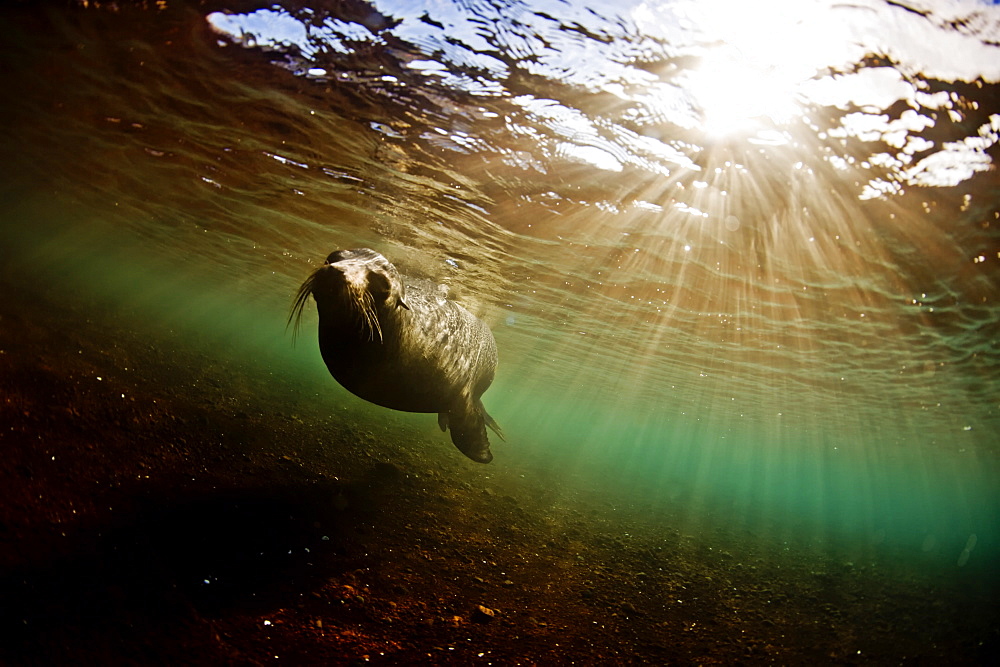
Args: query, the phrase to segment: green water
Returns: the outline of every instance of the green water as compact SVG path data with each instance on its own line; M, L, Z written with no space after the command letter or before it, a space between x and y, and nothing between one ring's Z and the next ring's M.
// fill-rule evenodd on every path
M516 43L503 41L507 73L441 56L431 41L352 46L309 57L246 49L213 32L197 9L173 3L167 10L19 9L4 14L3 207L0 241L3 276L56 292L67 287L113 306L137 331L181 333L215 356L243 360L259 373L295 377L331 407L355 402L327 376L311 335L316 319L307 316L297 345L284 326L292 294L311 269L334 248L374 246L407 273L447 283L455 298L492 325L502 364L484 402L503 427L508 441L494 444L495 466L545 478L568 499L581 490L636 508L667 529L744 532L767 544L806 544L833 552L904 559L993 579L1000 550L1000 245L997 171L998 71L978 56L990 39L977 37L960 73L953 62L922 62L908 42L893 45L898 67L874 58L839 61L805 78L817 86L875 75L910 91L878 108L872 100L802 101L792 117L754 117L732 134L710 134L697 120L708 104L682 95L694 74L686 58L706 57L706 36L636 21L640 34L610 32L593 55L619 67L602 76L583 59L564 67L547 53L516 68ZM568 53L588 45L587 33L553 29ZM404 423L434 439L434 417L411 416ZM456 80L405 65L439 59ZM417 25L407 18L397 32L403 41ZM680 97L654 100L666 85ZM960 39L941 27L941 44ZM994 6L968 6L995 17ZM310 63L328 74L303 74Z

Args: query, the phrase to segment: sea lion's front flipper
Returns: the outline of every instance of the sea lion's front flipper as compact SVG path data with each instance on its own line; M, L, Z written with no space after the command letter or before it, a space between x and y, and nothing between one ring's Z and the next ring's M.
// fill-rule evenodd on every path
M448 414L447 412L440 412L438 415L438 424L442 432L447 431L449 423Z
M474 461L481 463L489 463L493 459L486 431L485 411L479 409L475 402L467 397L456 402L443 420L439 415L439 424L445 421L451 432L452 441L461 452Z

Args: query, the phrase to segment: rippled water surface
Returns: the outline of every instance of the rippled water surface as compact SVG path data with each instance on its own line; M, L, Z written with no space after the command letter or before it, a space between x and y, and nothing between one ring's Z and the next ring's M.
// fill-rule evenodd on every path
M500 350L499 375L483 401L507 432L507 443L494 443L495 467L513 459L559 478L577 470L646 497L726 499L733 522L788 516L790 530L841 530L864 539L939 548L948 568L996 556L1000 430L1000 99L1000 8L985 2L613 1L502 0L470 2L380 0L336 3L102 3L22 7L5 12L2 260L6 273L104 294L145 325L212 333L226 354L260 360L261 372L313 377L342 402L308 334L294 348L283 328L292 296L300 281L334 248L369 246L381 251L405 273L448 284L452 296L491 324Z

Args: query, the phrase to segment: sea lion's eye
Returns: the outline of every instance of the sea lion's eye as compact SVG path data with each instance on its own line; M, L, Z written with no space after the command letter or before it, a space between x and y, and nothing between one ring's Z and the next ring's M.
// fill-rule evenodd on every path
M387 298L390 292L390 282L385 276L379 273L369 273L367 288L372 297L378 299L383 300Z

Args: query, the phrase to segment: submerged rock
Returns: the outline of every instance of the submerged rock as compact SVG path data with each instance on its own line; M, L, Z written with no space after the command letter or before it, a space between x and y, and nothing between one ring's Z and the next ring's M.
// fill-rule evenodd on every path
M488 623L494 620L496 612L493 610L482 605L478 605L471 615L471 620L478 623Z

